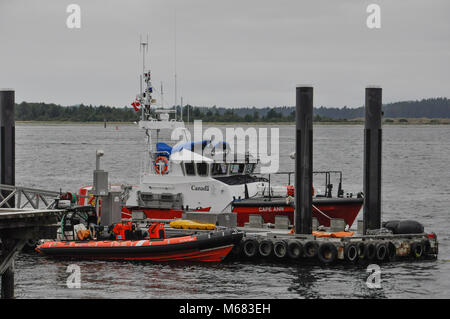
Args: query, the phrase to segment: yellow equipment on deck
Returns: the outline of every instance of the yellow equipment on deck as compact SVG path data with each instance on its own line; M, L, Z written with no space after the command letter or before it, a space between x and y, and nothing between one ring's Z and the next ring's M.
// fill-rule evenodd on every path
M176 220L169 223L170 227L174 228L191 229L210 230L212 230L216 229L216 225L212 224L201 223L189 220Z

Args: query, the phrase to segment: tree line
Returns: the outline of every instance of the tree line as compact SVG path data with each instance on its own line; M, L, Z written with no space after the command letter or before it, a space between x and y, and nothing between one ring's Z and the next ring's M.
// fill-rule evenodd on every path
M87 105L65 106L54 104L22 102L16 105L15 116L16 121L61 121L84 122L101 122L105 121L124 122L133 122L139 120L140 112L136 112L133 107L111 107L102 105L98 106ZM295 122L295 107L291 106L257 108L253 107L234 108L194 106L187 105L182 108L184 121L202 120L208 122ZM399 118L450 118L450 100L446 98L431 98L418 101L404 101L383 105L384 117ZM314 108L314 121L343 121L364 117L364 107L352 108L331 108L322 106ZM177 109L180 115L181 108L179 105Z

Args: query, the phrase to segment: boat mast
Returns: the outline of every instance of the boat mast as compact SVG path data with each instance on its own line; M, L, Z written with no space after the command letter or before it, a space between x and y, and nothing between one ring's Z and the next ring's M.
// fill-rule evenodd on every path
M175 116L175 120L178 120L177 111L177 33L176 14L176 10L174 13L174 60L174 102Z
M145 67L145 56L148 51L148 34L146 42L143 42L141 37L140 46L140 50L142 53L142 65L143 79L145 83L144 92L141 91L141 104L145 105L142 108L142 120L149 120L151 116L151 112L152 94L153 90L151 82L151 71L146 72ZM141 77L141 87L142 85L142 75Z
M163 87L163 83L161 80L161 105L163 109L164 107L164 102Z

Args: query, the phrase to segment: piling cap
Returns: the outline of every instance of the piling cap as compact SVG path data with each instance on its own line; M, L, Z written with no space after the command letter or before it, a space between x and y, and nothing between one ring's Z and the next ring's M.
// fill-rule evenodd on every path
M295 86L298 88L305 87L309 88L313 88L313 85L311 84L299 84Z
M0 88L0 91L16 91L14 89L10 88Z
M366 88L382 89L381 88L381 86L377 85L367 85Z

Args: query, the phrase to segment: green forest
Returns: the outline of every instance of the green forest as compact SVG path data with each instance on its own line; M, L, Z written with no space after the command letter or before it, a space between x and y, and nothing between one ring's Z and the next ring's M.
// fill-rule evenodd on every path
M15 120L20 121L44 121L97 122L131 122L138 121L140 113L135 111L133 107L117 107L84 105L70 106L63 106L55 104L21 102L15 106ZM192 122L194 119L209 122L291 122L295 121L295 106L290 106L258 108L254 107L229 108L212 106L212 107L185 105L183 109L183 120ZM418 101L404 101L383 105L384 118L450 118L450 100L446 98L431 98ZM314 121L319 122L345 121L364 117L364 107L352 108L333 108L321 106L314 108ZM179 115L181 108L177 106Z

